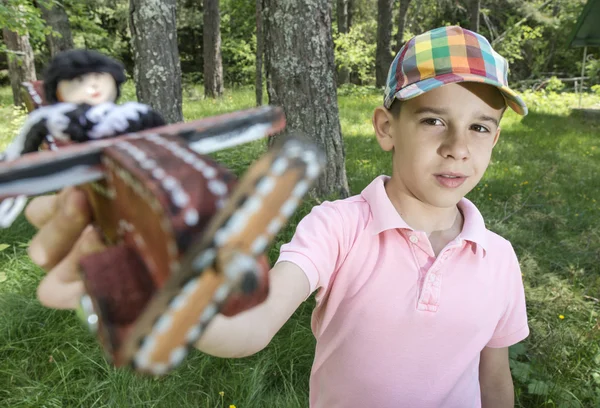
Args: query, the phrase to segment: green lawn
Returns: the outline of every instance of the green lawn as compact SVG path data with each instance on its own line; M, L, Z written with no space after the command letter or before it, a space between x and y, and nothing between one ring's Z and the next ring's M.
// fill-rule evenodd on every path
M523 119L509 111L502 123L503 131L486 176L468 198L476 203L486 218L489 228L512 241L520 259L526 287L531 336L510 351L518 407L600 407L600 225L600 124L570 116L568 107L577 105L575 95L526 95L531 114ZM311 300L300 308L267 349L249 358L228 360L210 357L195 351L170 376L163 378L143 378L124 370L116 370L107 364L97 344L71 312L48 310L36 303L35 290L43 272L28 260L25 247L35 231L21 216L13 227L0 233L0 407L230 407L307 407L309 374L312 362L314 341L310 328ZM365 87L354 91L340 93L340 112L347 153L347 169L351 192L356 195L377 175L391 172L389 156L380 151L371 131L370 114L382 98ZM198 99L202 91L198 88L185 92L184 111L186 120L253 106L253 90L230 91L220 102ZM9 88L0 88L0 148L4 147L23 121L23 115L13 112ZM262 140L216 156L240 173L265 150ZM279 246L290 238L297 223L315 203L307 201L277 238L269 253L272 262L276 259ZM126 87L123 100L134 99L133 89ZM584 100L588 105L600 102L600 98L588 96Z

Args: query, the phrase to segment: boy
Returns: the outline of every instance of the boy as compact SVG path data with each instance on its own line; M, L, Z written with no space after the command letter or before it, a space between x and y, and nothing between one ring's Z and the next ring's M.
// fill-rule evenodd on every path
M476 207L463 197L480 182L500 133L499 123L507 105L521 115L528 113L523 101L506 87L507 64L483 37L458 27L443 27L412 38L400 51L391 66L383 105L373 113L373 124L379 146L392 153L393 175L378 177L357 196L317 206L301 221L291 242L282 246L280 256L270 275L270 294L264 303L231 318L218 316L196 346L202 351L219 357L243 357L263 349L301 303L316 290L317 305L311 321L317 344L310 384L310 407L513 407L513 386L508 361L508 347L529 335L524 293L518 261L510 243L487 229ZM83 288L77 276L77 258L102 246L89 226L89 210L82 194L69 188L55 197L38 197L28 207L27 216L40 230L29 248L33 260L50 272L37 291L41 302L49 307L75 308Z

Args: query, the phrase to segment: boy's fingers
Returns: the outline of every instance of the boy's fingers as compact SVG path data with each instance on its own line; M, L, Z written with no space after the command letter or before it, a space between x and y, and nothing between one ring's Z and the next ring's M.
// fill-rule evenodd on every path
M38 287L37 294L39 300L42 305L49 308L60 309L77 309L81 298L84 293L84 286L82 281L78 281L67 283L59 282L54 274L48 274L42 281Z
M57 199L57 195L50 195L46 196L42 196L34 198L25 209L25 217L32 225L39 229L54 215Z
M52 269L39 285L37 292L38 298L43 305L47 307L59 309L74 309L78 307L80 299L84 292L84 286L80 276L79 263L83 256L105 249L105 247L97 233L91 226L85 229L80 239L70 253Z
M47 270L51 269L69 253L79 238L83 230L90 223L90 211L84 194L79 192L70 194L66 194L63 202L63 196L57 197L56 209L55 213L43 226L32 240L28 250L30 258L38 265Z
M68 187L56 194L37 197L32 200L25 210L25 215L30 223L39 229L43 227L50 219L56 215L59 210L64 209L67 204L75 207L69 207L68 211L85 212L89 212L89 207L84 193L80 190L74 187Z

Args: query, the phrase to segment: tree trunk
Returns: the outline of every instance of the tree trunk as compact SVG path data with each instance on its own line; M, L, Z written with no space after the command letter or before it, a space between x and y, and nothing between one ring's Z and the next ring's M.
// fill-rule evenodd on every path
M3 30L3 37L7 50L9 74L11 86L13 94L13 99L15 106L24 106L24 101L21 96L21 83L27 81L35 81L37 78L34 62L34 56L32 48L29 41L29 34L20 35L5 28Z
M263 77L262 73L263 67L263 62L264 46L262 12L263 9L262 4L262 0L256 0L256 35L257 39L256 60L256 76L255 80L256 96L256 105L261 106L263 102Z
M337 21L338 33L344 34L349 32L348 21L348 12L349 0L337 0ZM347 83L349 79L349 70L341 66L338 70L338 79L337 83L339 87L339 85Z
M406 24L406 19L411 0L400 0L400 4L397 24L398 30L396 38L396 52L398 52L404 43L404 32Z
M204 41L203 45L204 59L204 82L205 96L211 98L220 97L223 93L223 73L221 51L220 20L219 7L219 0L204 0L203 15L203 37Z
M176 21L176 0L130 0L129 20L132 39L133 56L135 65L134 74L136 85L136 91L139 102L147 104L162 115L168 124L183 121L182 101L181 67L177 42Z
M391 48L392 20L393 0L378 0L377 40L376 55L376 86L379 87L385 86L387 74L388 74L389 67L393 59Z
M350 30L352 26L355 6L355 1L357 0L348 0L347 13L347 29Z
M481 0L469 0L470 27L470 30L477 32L479 31L480 21L480 12Z
M349 191L345 168L345 151L340 124L336 89L334 51L331 29L331 9L329 0L264 0L265 62L269 102L274 105L282 106L287 118L287 132L297 132L305 135L315 141L323 150L327 157L327 165L316 184L316 193L323 197L335 194L345 197L349 196Z
M343 33L348 33L348 12L349 0L337 0L337 22L338 32Z
M55 2L49 9L40 4L39 6L43 18L47 24L54 31L46 37L51 57L54 57L57 53L74 48L72 34L68 16L62 4Z

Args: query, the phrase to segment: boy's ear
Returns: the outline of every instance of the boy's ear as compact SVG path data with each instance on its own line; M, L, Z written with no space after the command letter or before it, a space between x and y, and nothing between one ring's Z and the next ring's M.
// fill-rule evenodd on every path
M373 128L374 128L377 140L381 148L385 151L390 151L394 148L394 143L391 131L393 117L391 112L382 106L378 106L374 111L372 119Z
M496 134L494 138L493 145L494 148L497 143L498 142L501 131L501 129L502 128L498 127Z

